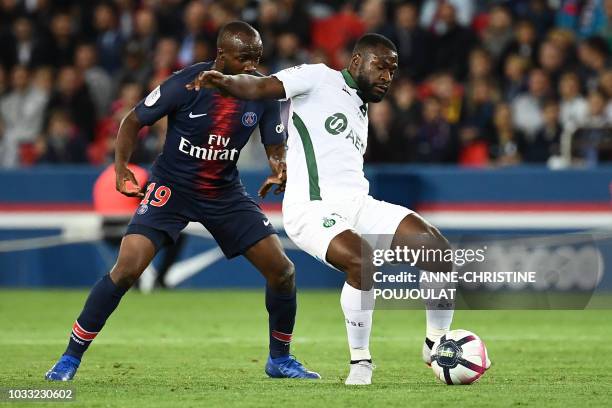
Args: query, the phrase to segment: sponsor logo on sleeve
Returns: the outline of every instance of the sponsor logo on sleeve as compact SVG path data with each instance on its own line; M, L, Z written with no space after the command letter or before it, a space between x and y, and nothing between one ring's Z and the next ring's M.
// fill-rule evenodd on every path
M154 105L158 100L160 98L161 94L160 86L157 86L154 90L149 93L144 102L145 106L150 107Z

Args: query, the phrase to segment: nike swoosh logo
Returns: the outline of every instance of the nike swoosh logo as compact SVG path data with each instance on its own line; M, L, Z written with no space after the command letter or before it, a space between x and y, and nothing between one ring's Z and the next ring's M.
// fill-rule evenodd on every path
M269 226L270 225L270 221L266 219L267 220L263 220L263 223L265 226Z
M201 117L207 115L207 113L199 114L193 114L193 112L190 112L189 114L189 118L196 118Z

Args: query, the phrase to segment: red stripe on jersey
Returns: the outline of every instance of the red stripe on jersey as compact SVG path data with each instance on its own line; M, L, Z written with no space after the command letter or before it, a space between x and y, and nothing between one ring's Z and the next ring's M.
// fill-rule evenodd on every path
M85 341L91 341L97 336L98 332L92 332L85 330L79 325L78 321L75 321L74 326L73 324L72 332L79 338Z
M272 334L272 337L278 340L283 342L290 343L292 339L292 334L283 333L275 330L273 330L271 334Z
M213 93L213 112L211 113L212 123L206 136L206 144L210 135L216 135L228 139L232 136L236 126L240 124L240 120L239 115L241 108L242 101L232 97L226 97L217 93ZM202 162L202 169L200 170L199 185L199 189L213 193L218 187L216 181L222 179L227 168L235 165L225 160L207 160ZM210 150L219 150L227 148L220 145L208 144L205 147Z
M237 117L241 103L241 101L233 97L226 97L218 93L213 95L214 101L214 110L212 114L212 124L208 133L222 136L223 137L231 137L235 126L237 125L240 118Z

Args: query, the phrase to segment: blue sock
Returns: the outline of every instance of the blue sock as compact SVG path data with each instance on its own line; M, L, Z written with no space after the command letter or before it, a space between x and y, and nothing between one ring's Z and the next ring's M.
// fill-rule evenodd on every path
M119 287L114 284L109 275L105 275L94 286L91 291L83 309L73 326L68 346L64 354L80 359L98 333L102 328L108 318L117 307L121 299L128 289Z
M268 287L266 287L266 307L269 314L270 356L273 358L288 356L289 354L297 307L295 289L290 294L278 294Z

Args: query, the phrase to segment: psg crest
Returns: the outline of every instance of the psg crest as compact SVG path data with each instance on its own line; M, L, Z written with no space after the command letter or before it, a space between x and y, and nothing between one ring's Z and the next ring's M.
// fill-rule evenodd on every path
M249 127L254 126L257 121L257 116L255 112L245 112L242 118L242 124Z

